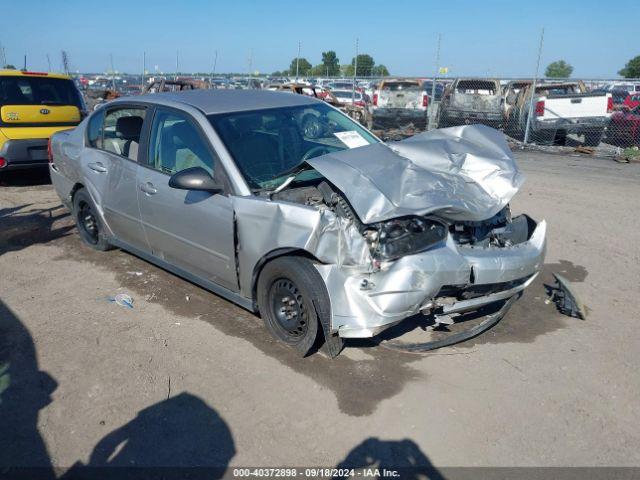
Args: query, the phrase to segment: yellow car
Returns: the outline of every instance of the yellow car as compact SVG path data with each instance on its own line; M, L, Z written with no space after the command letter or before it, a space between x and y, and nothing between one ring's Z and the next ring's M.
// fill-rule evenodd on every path
M49 137L56 132L75 127L86 114L86 109L82 96L70 76L60 74L11 70L0 70L0 173L10 170L30 168L47 165L48 159L47 149Z

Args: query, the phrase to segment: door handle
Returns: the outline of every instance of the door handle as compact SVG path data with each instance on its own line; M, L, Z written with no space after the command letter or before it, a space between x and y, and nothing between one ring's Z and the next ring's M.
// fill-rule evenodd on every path
M88 166L91 169L95 171L100 173L104 173L108 171L107 170L101 162L96 162L92 163L89 163Z
M153 195L153 194L157 193L157 190L151 182L145 182L147 183L140 184L140 190L149 195Z

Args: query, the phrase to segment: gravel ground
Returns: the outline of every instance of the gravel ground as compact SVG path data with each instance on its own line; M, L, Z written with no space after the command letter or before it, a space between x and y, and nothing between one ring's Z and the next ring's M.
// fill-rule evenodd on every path
M69 217L45 176L21 174L6 178L0 193L0 362L10 361L8 377L0 364L0 419L0 464L56 466L56 474L85 465L335 466L343 462L447 466L640 466L640 380L637 369L640 335L637 324L640 289L640 231L636 217L640 207L640 164L618 164L611 160L521 152L516 155L528 181L512 204L514 212L524 211L549 223L547 262L542 276L496 327L468 343L422 355L400 353L361 343L351 343L335 361L318 354L302 359L269 337L259 318L222 299L120 250L98 254L82 245ZM552 272L560 272L573 281L589 312L585 321L559 315L545 300L544 285ZM134 309L126 309L107 300L120 292L134 296Z

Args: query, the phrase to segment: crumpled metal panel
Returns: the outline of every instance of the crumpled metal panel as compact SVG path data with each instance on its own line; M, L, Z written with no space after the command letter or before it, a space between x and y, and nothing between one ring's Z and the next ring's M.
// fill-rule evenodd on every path
M369 247L363 237L350 221L336 216L332 211L326 208L319 209L297 204L275 201L257 197L232 197L235 214L238 240L238 259L240 278L240 290L243 295L250 297L254 268L265 255L280 249L303 249L322 262L333 264L339 267L350 265L370 265Z
M543 220L537 226L531 238L526 243L504 248L463 248L456 244L452 237L447 237L446 245L423 252L406 256L394 261L384 263L379 271L368 271L354 267L339 267L328 264L315 264L316 268L325 281L332 306L332 329L342 337L360 338L369 337L414 314L431 303L444 285L469 285L472 269L475 277L474 285L498 284L528 277L541 270L546 250L546 224ZM362 289L362 280L367 280L370 288Z
M343 192L360 218L365 223L378 222L402 216L435 214L451 220L481 221L490 218L507 205L524 181L502 133L492 128L481 125L472 125L429 131L399 142L371 145L325 155L308 160L309 164Z

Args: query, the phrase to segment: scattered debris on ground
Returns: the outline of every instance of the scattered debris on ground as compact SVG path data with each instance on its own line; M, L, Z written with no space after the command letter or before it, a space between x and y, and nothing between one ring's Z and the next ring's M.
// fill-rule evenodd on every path
M115 303L120 306L132 309L134 308L133 306L134 300L129 294L120 293L113 297L109 297L108 300Z
M586 317L586 307L577 295L571 283L564 277L556 273L552 274L557 282L554 286L546 285L550 301L554 302L559 312L570 317L578 318L584 320Z

